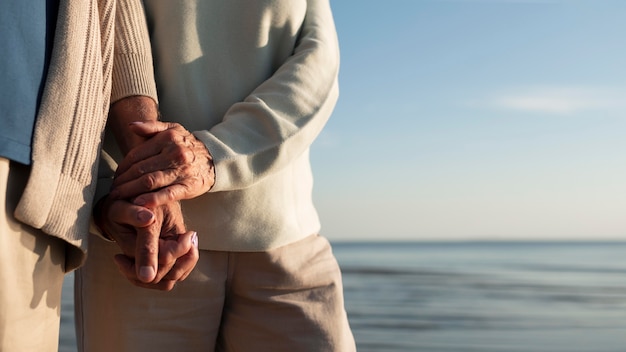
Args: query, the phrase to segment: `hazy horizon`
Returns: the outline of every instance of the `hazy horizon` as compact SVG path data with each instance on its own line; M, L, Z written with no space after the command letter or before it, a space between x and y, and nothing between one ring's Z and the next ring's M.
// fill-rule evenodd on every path
M315 177L315 198L322 222L322 233L332 239L532 239L626 239L626 69L626 48L622 37L626 30L626 2L570 0L532 1L498 0L394 0L384 3L367 0L356 3L331 0L341 46L340 98L336 110L311 151Z

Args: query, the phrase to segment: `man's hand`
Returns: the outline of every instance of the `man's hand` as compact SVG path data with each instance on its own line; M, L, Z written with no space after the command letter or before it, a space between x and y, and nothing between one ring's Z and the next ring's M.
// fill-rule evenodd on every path
M135 197L133 204L149 207L155 207L179 200L194 198L210 190L214 183L215 179L213 160L205 145L192 134L180 125L175 123L153 122L136 122L130 124L129 128L139 136L149 139L129 151L123 161L119 164L113 186L112 197L119 199L130 199Z
M112 199L108 196L100 208L99 222L107 234L113 238L121 249L123 254L117 255L115 259L121 271L133 284L142 287L164 290L171 290L177 281L181 281L186 278L194 267L198 260L197 235L193 232L185 232L182 214L178 202L170 203L156 208L150 209L134 205L128 201Z
M119 254L115 256L115 261L119 269L124 276L136 286L167 291L171 290L177 282L185 280L195 266L198 260L198 240L195 232L187 232L177 237L172 237L159 240L158 270L155 279L151 282L145 282L139 279L137 275L137 265L134 259L124 254ZM181 248L190 247L189 252L181 254Z

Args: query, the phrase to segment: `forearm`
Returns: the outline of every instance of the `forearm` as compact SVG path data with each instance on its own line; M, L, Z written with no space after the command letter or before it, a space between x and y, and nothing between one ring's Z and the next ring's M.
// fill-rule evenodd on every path
M226 191L246 188L266 176L282 170L309 148L326 123L332 112L338 97L339 48L334 24L328 0L308 0L305 19L294 51L271 76L255 89L242 101L231 106L221 122L208 130L194 131L194 135L204 143L214 158L216 182L211 191Z

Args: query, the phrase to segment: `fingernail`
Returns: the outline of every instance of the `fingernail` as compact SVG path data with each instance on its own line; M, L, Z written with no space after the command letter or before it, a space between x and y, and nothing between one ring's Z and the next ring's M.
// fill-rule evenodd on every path
M197 249L198 245L198 239L197 232L194 232L191 238L191 242Z
M152 220L153 216L152 212L146 211L139 211L137 215L138 220L142 222L146 222Z
M152 281L155 275L155 269L149 266L141 266L139 272L139 279L145 282L147 282Z
M129 125L140 125L145 123L142 121L133 121L135 122L130 122Z
M142 206L146 204L146 202L144 198L137 197L139 198L135 198L133 202L136 205Z

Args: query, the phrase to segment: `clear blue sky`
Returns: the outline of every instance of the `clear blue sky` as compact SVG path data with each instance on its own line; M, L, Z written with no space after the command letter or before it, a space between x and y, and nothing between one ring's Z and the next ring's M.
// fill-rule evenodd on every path
M505 0L414 0L362 1L331 0L341 45L340 100L329 123L313 146L312 157L316 180L315 197L322 220L322 233L332 240L365 239L601 239L626 238L626 1L582 0L525 1Z

